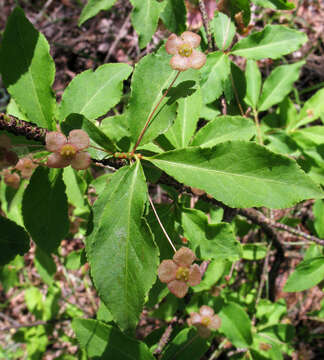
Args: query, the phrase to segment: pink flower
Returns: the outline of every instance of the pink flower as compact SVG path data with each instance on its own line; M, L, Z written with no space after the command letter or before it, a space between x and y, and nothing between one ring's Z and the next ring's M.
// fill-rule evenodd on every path
M24 178L29 178L32 174L34 170L37 166L38 165L34 163L32 159L28 157L24 157L19 160L15 168L21 172L21 176Z
M206 55L203 53L193 49L199 46L201 40L201 36L189 31L185 31L179 38L177 35L173 34L170 35L166 43L166 49L167 53L174 55L171 59L170 62L171 67L176 70L183 71L187 70L188 68L199 69L205 64L206 60Z
M3 170L3 179L6 185L11 187L15 189L18 189L20 184L20 178L19 174L15 173L10 173L12 172L7 169Z
M81 130L72 130L69 134L68 138L64 137L66 136L60 132L51 132L47 133L45 141L46 141L46 149L51 152L54 152L48 158L46 165L51 168L63 168L71 165L74 169L79 170L86 169L90 166L91 160L90 154L80 151L89 147L90 142L89 137L85 131Z
M201 273L198 264L191 265L195 259L195 255L191 249L183 247L177 251L173 257L173 260L163 260L158 269L158 275L161 282L166 283L171 293L180 298L184 297L186 295L189 286L194 286L199 284L201 280Z
M204 305L200 308L199 313L194 312L190 314L190 318L187 321L188 325L197 327L198 332L201 337L203 338L207 338L211 335L211 330L217 330L221 325L221 320L219 316L214 314L214 310L211 307Z

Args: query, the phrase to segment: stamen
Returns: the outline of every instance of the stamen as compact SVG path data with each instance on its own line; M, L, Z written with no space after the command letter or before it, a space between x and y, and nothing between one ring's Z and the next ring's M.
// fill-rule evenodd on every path
M201 323L201 324L207 327L210 325L211 321L210 317L204 316L203 318L202 316Z
M63 145L60 151L61 156L69 158L75 156L76 152L76 150L74 146L70 144Z
M182 44L179 48L178 52L179 54L180 55L185 57L189 57L192 53L192 47L188 44Z
M179 280L187 282L189 277L189 269L185 267L179 267L177 270L176 275L176 279Z

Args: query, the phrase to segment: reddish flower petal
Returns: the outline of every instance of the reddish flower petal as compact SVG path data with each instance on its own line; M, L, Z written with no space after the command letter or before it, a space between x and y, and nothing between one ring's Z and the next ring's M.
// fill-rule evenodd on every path
M200 308L200 310L199 311L202 317L203 316L208 317L212 317L214 315L214 311L211 307L204 305Z
M199 46L201 39L202 38L198 35L194 33L189 31L184 31L186 32L182 33L181 37L184 41L186 43L190 44L192 48L195 48Z
M21 173L22 177L27 178L29 178L31 175L33 171L37 166L37 165L33 163L32 159L26 157L19 160L15 167L16 167L17 170L21 171Z
M187 70L191 65L190 57L187 57L181 56L177 54L178 55L175 55L171 58L170 63L171 66L174 70L183 71Z
M198 331L199 336L203 338L208 338L210 336L211 332L207 327L201 324L197 324L196 326Z
M201 323L201 315L195 312L194 312L190 314L190 320L192 321L190 321L192 325L194 325L198 323Z
M71 164L71 159L64 157L63 157L58 153L53 153L48 157L46 165L50 168L63 168Z
M193 50L193 51L190 57L189 56L190 67L194 69L200 69L206 62L206 55L203 53L199 51Z
M195 254L194 253L191 249L184 247L182 247L174 254L173 259L177 264L181 266L185 266L189 267L193 262L196 258Z
M196 264L195 264L190 267L189 274L188 282L190 286L194 286L199 284L201 281L201 274L199 266Z
M186 294L188 290L188 285L184 282L178 280L174 280L170 282L167 284L169 291L177 297L179 298L183 298Z
M183 43L183 40L174 34L171 34L168 39L165 46L166 46L166 49L167 53L174 55L178 54L178 50L179 46Z
M74 169L78 170L82 170L86 169L90 166L91 162L91 157L89 153L85 152L79 152L73 157L71 161L71 165Z
M221 324L221 319L218 315L214 315L211 319L211 323L209 324L209 328L213 330L218 330L216 329L220 328Z
M76 148L76 150L82 150L87 148L90 144L90 140L88 135L85 131L77 129L75 130L73 130L69 133L68 142Z
M18 189L20 184L20 176L16 173L10 173L10 171L8 171L4 173L4 181L6 185L11 187L15 189Z
M173 260L163 260L158 269L158 276L161 282L167 283L171 281L176 279L176 274L178 266L175 264Z
M66 144L67 142L65 135L59 132L50 132L46 134L45 142L46 140L46 148L48 151L55 152L59 152L62 146Z

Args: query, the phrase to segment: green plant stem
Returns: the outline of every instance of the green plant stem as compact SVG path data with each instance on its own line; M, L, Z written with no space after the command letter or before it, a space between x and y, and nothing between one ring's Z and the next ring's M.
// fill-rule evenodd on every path
M258 116L258 112L254 109L253 110L254 119L257 131L258 144L263 145L263 142L261 129L259 120Z
M157 104L152 111L147 120L140 134L132 151L131 150L131 155L135 155L134 154L142 139L157 109L172 87L177 79L181 72L182 71L178 71L175 77L168 88L162 96Z
M169 236L162 223L158 215L153 202L150 196L148 194L148 198L152 208L155 216L164 234L171 246L174 251L175 253L176 251L176 249L172 242L172 241Z

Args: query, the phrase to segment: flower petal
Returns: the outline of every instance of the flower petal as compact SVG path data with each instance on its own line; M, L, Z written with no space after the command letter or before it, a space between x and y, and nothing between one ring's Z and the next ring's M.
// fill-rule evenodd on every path
M47 166L50 168L63 168L71 164L71 159L64 157L63 157L58 153L54 152L48 157L46 165Z
M188 59L189 59L190 67L194 69L200 69L206 62L206 55L203 53L199 51L195 50L194 49L191 55Z
M188 290L188 286L185 282L177 280L172 280L174 281L169 282L167 286L168 286L169 291L177 297L179 298L183 298L186 294Z
M211 322L208 327L213 330L218 330L216 329L220 328L221 324L221 319L218 315L215 315L211 318Z
M171 58L170 63L171 66L174 70L183 71L187 70L191 65L190 57L181 56L177 54L178 55L175 55Z
M190 31L184 31L186 32L182 33L181 38L185 41L183 42L187 43L191 45L191 47L195 48L199 46L201 39L202 38L198 35Z
M199 284L201 281L201 277L202 277L199 266L196 264L195 264L191 266L189 270L189 275L188 282L190 286L194 286Z
M90 144L90 140L88 135L85 131L78 129L74 130L72 130L69 134L68 138L68 142L76 148L76 150L82 150L87 148Z
M201 307L199 311L201 315L201 316L208 317L212 317L214 315L214 311L211 307L205 305L201 306Z
M178 265L183 266L189 267L193 262L196 258L196 257L194 253L191 249L184 247L182 247L174 254L173 259Z
M82 170L86 169L90 166L91 162L91 157L89 153L85 152L79 152L72 158L71 162L71 166L76 170Z
M210 336L211 332L207 327L201 324L197 324L196 326L198 331L199 336L203 338L208 338Z
M158 276L161 282L167 283L171 281L176 279L176 272L178 267L173 260L163 260L158 269Z
M46 134L45 143L46 141L46 148L48 151L55 152L59 152L62 146L66 144L67 142L65 135L59 132L50 132Z
M167 53L170 54L174 55L178 54L178 50L179 46L181 46L183 42L183 40L175 34L171 34L168 39L165 46L166 48Z
M194 312L190 314L190 322L193 326L194 325L198 323L201 323L201 319L202 321L201 315L195 312Z

